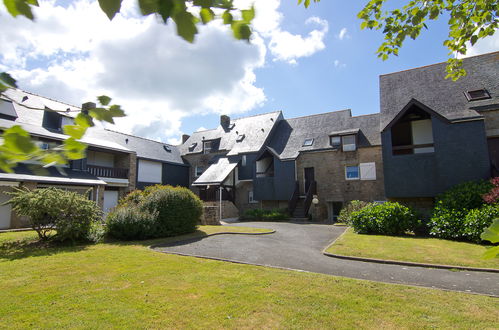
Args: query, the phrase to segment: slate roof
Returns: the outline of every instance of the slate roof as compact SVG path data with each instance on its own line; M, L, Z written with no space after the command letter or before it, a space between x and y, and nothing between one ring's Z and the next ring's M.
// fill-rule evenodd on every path
M68 138L68 136L42 127L44 108L61 111L70 111L59 113L67 117L75 117L81 109L77 107L16 89L9 89L2 94L8 97L4 98L16 101L13 103L17 116L15 121L0 119L0 128L6 128L16 125L20 125L27 131L33 135L40 136L62 141ZM137 152L137 157L179 164L183 164L178 147L163 143L98 127L91 127L87 132L81 141L91 146L122 152ZM166 146L170 151L165 150Z
M283 120L279 122L275 132L269 144L269 151L279 156L281 160L290 159L295 159L302 152L332 149L329 139L330 135L339 135L358 132L358 147L365 147L381 145L379 130L379 114L374 114L352 117L350 109L314 115ZM313 146L303 146L305 139L314 138Z
M198 185L202 185L219 184L223 182L239 163L235 162L231 163L228 158L219 158L217 163L210 165L194 183L193 181L194 186Z
M382 131L411 100L415 99L427 106L450 121L482 117L476 110L494 108L499 110L499 52L495 52L463 59L463 67L468 74L456 81L445 79L446 74L445 70L447 63L441 63L380 76L381 108L381 120L380 127ZM490 93L491 99L468 101L464 92L481 89L485 89Z
M261 149L278 121L282 120L282 114L280 111L245 117L237 119L231 119L231 124L234 124L231 129L224 129L221 125L215 129L195 132L190 136L188 140L179 147L182 155L201 153L203 150L203 141L220 139L218 150L223 151L228 151L227 155L229 156L253 152L257 152ZM245 135L241 142L236 141L240 135ZM189 147L195 143L195 147L191 149Z

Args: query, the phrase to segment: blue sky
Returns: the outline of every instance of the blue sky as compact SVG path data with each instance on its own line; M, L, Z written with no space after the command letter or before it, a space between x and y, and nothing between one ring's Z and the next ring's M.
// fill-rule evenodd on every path
M294 1L260 0L256 2L257 15L254 26L254 39L251 45L232 39L227 28L216 23L202 28L195 44L189 45L176 36L172 25L162 27L153 17L143 18L138 15L135 0L125 0L121 14L110 23L93 0L65 1L42 1L36 13L37 23L32 23L23 18L12 19L0 8L0 70L11 72L25 90L78 105L102 94L109 95L127 111L128 117L118 122L115 129L173 143L178 142L181 134L217 126L222 113L237 117L279 110L288 118L350 108L355 116L379 111L378 75L445 61L448 55L442 44L447 34L445 20L430 22L429 27L416 41L408 40L398 56L383 62L374 53L383 40L379 31L360 30L360 21L355 17L365 1L324 0L305 9ZM471 49L470 55L499 50L499 39L497 35ZM239 0L245 6L253 1Z

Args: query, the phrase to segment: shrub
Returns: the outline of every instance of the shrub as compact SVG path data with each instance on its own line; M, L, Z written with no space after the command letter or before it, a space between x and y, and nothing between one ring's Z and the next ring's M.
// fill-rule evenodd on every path
M484 230L492 224L494 219L499 218L499 207L496 203L495 205L485 205L481 208L472 210L466 215L464 223L464 233L465 238L469 240L477 243L481 241L480 235Z
M143 191L139 190L133 190L133 191L129 193L118 201L118 207L131 206L135 206L139 204L144 200L144 196Z
M370 204L370 203L363 201L358 200L354 200L350 202L343 208L342 208L338 217L338 222L340 222L345 223L350 225L351 223L351 213L359 211Z
M154 190L148 194L140 205L141 209L147 211L152 214L156 214L155 232L152 237L164 237L188 233L195 231L201 217L203 209L201 200L191 191L187 188L166 186Z
M491 190L487 193L482 196L482 197L485 202L489 204L493 204L499 202L499 177L496 177L489 180L492 186Z
M108 214L106 221L106 229L109 236L123 240L144 239L154 237L157 214L142 210L136 206L120 206Z
M417 219L413 211L409 208L398 203L388 202L381 204L371 204L351 214L350 219L351 224L357 233L366 234L400 235L412 230L417 225Z
M481 180L459 184L453 187L439 196L438 196L434 211L429 223L430 231L430 235L441 238L450 239L467 239L465 219L470 210L481 208L484 203L483 196L491 190L493 186L490 182Z
M40 239L49 239L54 232L56 233L52 238L62 241L70 240L75 241L88 239L89 232L93 223L101 219L101 212L96 203L90 200L84 195L69 191L54 188L38 189L31 190L26 189L17 189L10 194L13 196L9 202L12 206L13 210L20 216L24 216L28 217L31 227L38 233Z
M246 211L242 217L241 216L242 220L257 221L279 221L286 220L290 217L286 209L274 209L270 210L258 209L251 209Z

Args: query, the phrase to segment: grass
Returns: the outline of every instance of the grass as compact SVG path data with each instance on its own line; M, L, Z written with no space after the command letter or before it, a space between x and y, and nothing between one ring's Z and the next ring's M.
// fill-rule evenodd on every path
M304 328L308 329L329 328L423 328L440 327L473 328L496 328L499 299L483 296L341 278L325 275L290 271L165 254L152 251L147 245L161 240L125 243L111 242L93 245L73 246L36 246L28 232L0 234L0 282L2 286L0 293L0 328L159 328ZM199 228L202 233L217 229Z
M485 260L481 257L486 249L483 245L432 238L381 236L383 235L366 235L356 234L350 227L337 241L326 249L326 252L343 255L361 257L435 264L442 264L456 266L476 267L485 268L499 268L499 259Z

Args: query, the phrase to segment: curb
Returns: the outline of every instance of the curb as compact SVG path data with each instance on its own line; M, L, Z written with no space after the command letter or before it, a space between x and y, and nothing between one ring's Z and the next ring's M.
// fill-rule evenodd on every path
M4 229L0 230L0 234L2 233L15 232L30 231L34 229L30 228L16 228L14 229Z
M349 256L330 253L325 251L346 233L346 229L344 232L330 243L322 250L322 254L326 256L341 259L357 261L378 263L417 267L432 268L452 270L475 271L480 272L484 272L499 273L499 269L487 268L468 267L464 266L458 266L438 264L432 264L422 263L403 261L392 260L386 259L380 259L363 257Z
M218 235L266 235L273 234L277 231L275 230L270 230L267 232L258 232L254 233L242 232L221 232L209 234L205 235L206 236L194 237L182 240L171 242L173 244L192 241L192 240L196 240ZM160 247L165 247L159 244L155 244L157 245L152 245L148 248L153 250Z

